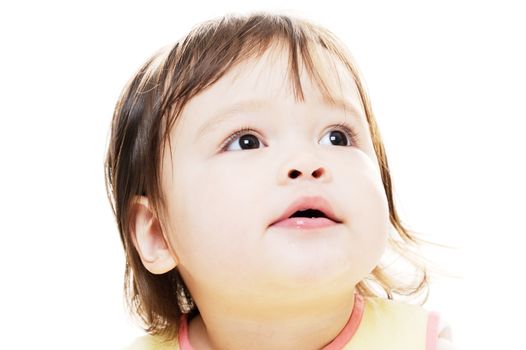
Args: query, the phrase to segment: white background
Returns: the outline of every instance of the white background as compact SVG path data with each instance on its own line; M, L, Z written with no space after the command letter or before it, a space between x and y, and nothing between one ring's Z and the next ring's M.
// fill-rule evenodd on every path
M88 2L22 1L0 4L0 140L2 199L1 203L0 290L0 348L117 349L141 333L124 312L122 294L124 255L104 187L103 163L113 107L124 84L144 60L160 47L173 42L201 21L230 12L271 9L292 11L326 26L348 44L365 79L388 154L398 206L404 224L433 240L456 248L429 250L430 258L454 278L442 277L435 280L427 308L438 310L452 324L454 337L460 349L519 349L523 344L525 268L524 225L526 187L525 154L526 13L518 2L452 1L378 1L342 2L268 1L248 5L241 1L202 2L150 1Z

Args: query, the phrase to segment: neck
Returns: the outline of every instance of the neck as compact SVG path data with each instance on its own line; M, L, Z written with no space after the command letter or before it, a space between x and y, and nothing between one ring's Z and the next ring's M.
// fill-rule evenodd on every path
M296 309L294 313L289 312L282 309L273 314L239 314L233 315L226 313L201 313L192 319L189 326L189 340L195 350L255 349L260 350L275 349L305 349L318 350L323 348L338 336L349 320L354 306L354 295L350 294L343 299L331 298L320 307Z

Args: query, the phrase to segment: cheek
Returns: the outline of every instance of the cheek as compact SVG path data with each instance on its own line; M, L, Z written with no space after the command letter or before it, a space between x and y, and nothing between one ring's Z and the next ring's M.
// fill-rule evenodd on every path
M386 247L390 224L389 217L389 209L387 199L381 178L375 168L375 164L369 158L362 154L361 158L356 161L360 163L359 172L354 172L352 178L353 179L349 186L349 192L346 192L349 199L349 216L350 220L349 225L354 242L351 248L356 259L361 264L363 269L370 271L376 266L384 252Z
M207 168L197 164L187 163L185 169L181 169L174 179L177 189L169 194L170 200L173 204L170 210L171 219L174 230L173 241L182 264L195 277L213 274L217 276L222 271L234 271L240 267L239 261L245 261L250 258L254 232L247 232L247 228L258 229L254 224L257 220L257 216L264 217L257 208L254 198L259 198L256 192L259 187L254 185L262 180L254 178L254 173L245 167L229 167L222 164L216 168L212 161Z
M352 217L357 219L350 223L353 236L356 241L353 248L356 260L360 262L365 270L371 271L378 263L385 250L388 235L389 225L389 213L384 194L372 188L363 188L361 192L365 194L364 199L361 205L352 207L353 213Z

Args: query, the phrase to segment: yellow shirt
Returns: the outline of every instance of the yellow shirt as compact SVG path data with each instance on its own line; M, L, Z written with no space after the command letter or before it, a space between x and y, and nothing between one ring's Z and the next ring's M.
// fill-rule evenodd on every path
M365 298L355 293L355 304L350 318L347 324L333 341L321 350L436 350L438 334L438 314L434 312L429 312L422 307L376 297L369 297ZM165 342L158 336L146 335L135 340L126 350L193 350L188 337L188 324L185 314L181 318L181 324L177 340Z

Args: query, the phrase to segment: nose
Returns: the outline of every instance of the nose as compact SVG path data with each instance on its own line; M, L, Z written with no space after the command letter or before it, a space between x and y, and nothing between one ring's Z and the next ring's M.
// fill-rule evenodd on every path
M289 178L294 179L298 177L303 176L303 173L299 170L295 169L291 169L288 174ZM314 178L319 178L324 175L322 174L325 172L324 168L320 167L319 168L311 172L311 176Z
M302 156L297 156L286 161L282 167L279 174L279 184L283 185L293 180L302 180L309 181L314 180L320 182L327 182L331 180L331 175L324 161L312 154L305 154Z

